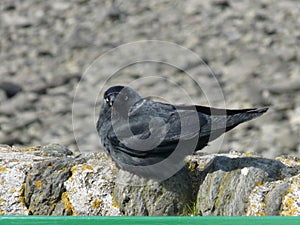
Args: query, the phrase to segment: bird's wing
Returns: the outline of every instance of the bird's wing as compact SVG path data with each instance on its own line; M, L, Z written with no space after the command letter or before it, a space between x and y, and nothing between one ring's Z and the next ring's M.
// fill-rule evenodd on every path
M112 129L108 132L107 137L116 150L121 151L129 155L136 157L147 157L152 156L158 153L163 155L164 154L170 154L172 150L176 148L177 142L174 140L167 143L165 140L161 140L162 135L159 134L159 132L150 134L152 132L148 129L144 129L144 131L139 134L134 134L130 132L126 132L126 134L122 135L118 134L122 129L127 130L127 128L123 127L118 127L116 131ZM142 131L141 129L140 127L140 131Z
M199 117L197 111L193 110L177 110L173 105L149 101L144 101L137 104L131 111L129 117L129 123L127 122L123 123L121 122L117 125L108 133L108 137L113 146L118 150L137 157L147 157L153 154L170 154L176 147L179 141L180 140L187 141L198 137L199 131L208 121L204 116Z

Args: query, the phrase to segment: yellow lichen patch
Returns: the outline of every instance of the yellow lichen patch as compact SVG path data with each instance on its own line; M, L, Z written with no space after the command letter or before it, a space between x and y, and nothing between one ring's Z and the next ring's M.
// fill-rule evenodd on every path
M40 150L40 146L36 146L24 147L20 147L12 146L12 150L15 152L31 152L38 151Z
M10 193L14 193L15 191L14 187L13 189L12 187L9 191Z
M290 167L295 167L300 165L300 163L299 158L295 157L286 157L280 156L282 157L278 157L275 159Z
M266 213L263 211L258 211L255 216L266 216Z
M291 196L286 196L283 201L283 209L281 213L282 216L293 216L297 215L298 209L294 206L295 202L295 199Z
M291 184L289 189L286 193L285 197L282 200L282 210L280 214L280 215L287 216L299 216L300 214L300 183L299 185L300 179L299 181L300 177L299 175L297 176L292 178L291 180Z
M35 184L39 191L40 189L41 191L42 185L42 180L37 180L35 183Z
M255 157L256 155L252 152L247 152L249 153L244 153L243 156L248 157Z
M90 165L82 165L82 169L83 171L88 170L93 170L92 166Z
M114 198L114 196L112 196L112 206L116 208L120 209L119 205L117 203Z
M78 167L77 166L73 166L70 170L71 170L72 174L74 174L78 169Z
M75 216L76 214L75 210L71 203L69 199L68 194L67 192L63 192L62 195L62 200L64 204L65 209L67 213L67 214Z
M190 162L192 161L188 162L188 167L189 171L193 171L198 167L198 163L196 161L192 162Z
M25 198L23 197L19 197L18 200L19 202L25 204Z
M26 187L26 183L24 183L23 182L22 187L20 190L19 194L21 195L23 195L24 191ZM21 193L22 190L22 194Z
M262 202L258 202L257 204L253 204L249 206L248 206L247 210L247 214L245 215L250 216L265 216L266 214L264 210L265 204Z
M265 203L264 205L263 201L262 203L258 203L259 205L254 204L248 207L247 210L248 214L247 212L247 216L265 216L266 214L264 210Z
M6 200L4 199L0 199L0 204L5 203L6 203Z
M101 206L102 200L98 199L97 199L93 201L92 204L92 208L95 209L99 208L100 204Z
M208 164L208 162L198 162L198 169L202 170L205 169L205 168Z
M2 210L0 210L0 215L4 215L5 212Z
M112 202L112 206L119 209L120 208L116 201L113 200Z
M256 184L256 186L261 186L262 184L262 182L261 181L257 181Z
M52 169L53 167L54 166L50 165L46 167L49 169Z
M8 169L4 167L0 167L0 173L8 171L6 170Z
M266 215L265 211L266 205L264 201L266 193L267 193L272 189L268 189L272 187L270 185L269 188L260 184L260 180L259 182L258 180L257 185L252 191L249 196L247 201L248 205L246 212L246 215L249 216L264 216Z
M24 189L22 187L18 192L18 193L21 197L24 193ZM23 185L24 185L24 184L23 183Z
M18 200L19 202L25 204L24 192L26 185L26 183L24 183L23 182L22 187L18 192L19 196L20 196Z

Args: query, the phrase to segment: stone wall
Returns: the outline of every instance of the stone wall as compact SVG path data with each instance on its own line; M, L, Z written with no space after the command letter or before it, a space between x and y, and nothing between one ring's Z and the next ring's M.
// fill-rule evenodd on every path
M47 146L37 147L12 147L4 145L0 146L0 214L5 215L204 215L300 215L300 160L294 157L280 157L276 159L268 159L249 154L236 154L197 155L186 157L186 167L172 177L162 182L147 180L118 169L110 159L102 153L74 154L63 146L52 144Z

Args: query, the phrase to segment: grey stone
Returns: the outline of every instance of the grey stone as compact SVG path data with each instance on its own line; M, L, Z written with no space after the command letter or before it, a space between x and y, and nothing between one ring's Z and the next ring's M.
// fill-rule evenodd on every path
M0 90L0 101L2 102L6 101L7 97L5 91L4 90Z
M278 215L280 211L283 199L290 186L288 183L282 183L278 185L273 189L265 196L265 201L264 199L265 205L265 211L266 215L273 216Z
M0 89L4 90L6 94L7 97L10 98L14 96L20 92L22 91L22 87L20 85L10 82L3 82L1 83L0 84Z
M197 200L198 215L229 215L234 216L246 214L247 201L248 197L255 186L259 183L263 183L267 181L272 181L276 179L280 170L284 168L284 165L278 161L267 159L252 157L246 157L230 158L223 156L216 156L201 173L205 174L204 179L200 185Z
M11 215L106 215L216 215L300 215L299 199L300 169L300 159L292 156L280 157L275 160L258 157L254 155L234 154L196 155L187 157L187 167L172 177L164 181L148 180L118 169L110 159L103 153L89 153L66 157L41 154L43 148L48 148L44 146L22 147L12 147L5 145L0 145L0 214ZM55 147L65 149L62 145Z
M120 209L115 202L112 194L115 183L115 176L113 173L116 169L114 165L109 158L105 155L100 153L101 154L85 154L80 157L87 159L85 163L80 163L75 166L71 168L72 176L64 183L66 190L64 196L68 198L69 206L72 206L74 216L75 215L91 215L114 216L121 215ZM86 182L81 182L84 180Z
M74 28L74 29L69 35L66 39L66 42L70 47L75 48L83 48L87 47L92 46L94 39L95 36L93 30L89 27L88 26L78 25L78 26Z
M20 111L25 111L32 107L33 102L35 102L38 98L38 96L36 94L32 93L23 93L19 95L17 95L13 98L8 99L5 103L0 105L0 113L4 114L8 116L11 116L15 114Z
M171 215L178 215L183 214L184 210L191 204L192 198L192 193L191 182L186 167L172 177L160 183L160 182L153 180L147 180L131 174L128 172L120 170L116 176L115 185L113 195L115 200L120 207L121 212L125 215L131 216L134 215L146 216Z
M300 79L298 78L294 79L291 79L285 80L281 82L271 85L268 89L270 92L277 94L286 93L291 93L296 92L300 90Z
M61 145L57 144L48 144L50 145L43 146L41 149L42 155L58 157L61 157L73 155L73 152L71 151L67 148Z
M65 189L64 187L64 183L71 175L71 169L76 163L76 161L69 159L67 160L51 160L42 162L33 166L28 173L26 177L24 195L25 204L28 206L29 213L35 215L52 215L52 213L63 215L68 215L72 214L72 208L65 207L61 207L59 203L65 201L63 194ZM58 209L56 209L57 205L61 210L58 214Z

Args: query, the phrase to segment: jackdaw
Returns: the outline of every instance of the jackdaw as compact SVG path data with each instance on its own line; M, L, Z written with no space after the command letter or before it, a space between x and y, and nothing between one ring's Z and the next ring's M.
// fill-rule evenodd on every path
M143 98L134 90L127 86L111 86L104 94L99 116L97 123L97 129L106 153L116 162L117 166L132 173L145 177L167 178L173 175L184 166L184 157L191 154L205 147L211 141L242 123L248 121L261 115L266 112L269 108L236 109L221 109L196 105L175 105L154 101L147 98Z

